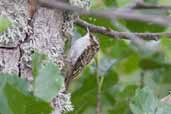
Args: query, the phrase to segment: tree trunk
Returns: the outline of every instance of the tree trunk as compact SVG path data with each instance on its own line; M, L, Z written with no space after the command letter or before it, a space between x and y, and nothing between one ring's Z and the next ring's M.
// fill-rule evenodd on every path
M7 73L14 73L19 75L19 76L27 78L28 80L32 79L31 66L31 55L34 49L35 50L45 53L56 63L58 64L60 68L62 68L64 64L63 63L64 41L62 34L62 26L64 21L63 18L63 11L59 10L52 10L44 8L38 8L38 9L34 16L32 22L32 26L33 24L32 31L30 28L27 24L28 17L28 1L26 0L0 0L0 15L9 19L12 23L12 24L9 29L2 33L0 33L0 72ZM30 29L33 33L30 34Z
M31 64L32 60L31 61L31 56L35 50L39 52L44 53L55 63L58 64L60 70L64 69L63 53L64 55L64 47L65 41L64 43L63 28L64 22L63 11L59 10L54 10L38 7L38 8L31 21L31 27L28 21L29 16L28 5L29 5L27 0L0 0L0 16L6 18L12 23L10 27L5 31L4 32L0 32L0 73L9 73L16 74L21 77L31 81L33 80ZM68 108L68 101L70 105L70 95L66 93L66 95L62 95L65 93L60 93L62 94L59 94L53 99L52 104L53 104L56 111L55 114L59 114L63 113L65 108L65 104L66 104ZM70 111L73 109L71 105L70 109L66 111ZM63 107L54 104L61 104L61 102ZM63 99L65 100L67 101L63 101ZM65 98L62 97L67 97Z

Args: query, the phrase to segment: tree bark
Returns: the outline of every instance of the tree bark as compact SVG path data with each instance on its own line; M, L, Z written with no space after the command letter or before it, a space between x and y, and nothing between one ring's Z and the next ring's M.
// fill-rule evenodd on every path
M33 80L31 64L32 62L31 57L34 51L37 51L41 53L45 53L54 63L58 64L60 70L64 69L64 61L63 57L64 51L64 45L65 43L63 31L64 19L63 11L61 10L55 10L39 7L38 8L31 21L31 27L30 24L30 20L28 23L29 14L28 5L29 5L27 0L0 0L0 16L6 18L12 23L10 27L5 31L4 32L0 32L0 73L4 73L15 74L30 81L32 81ZM54 113L57 114L61 114L61 113L73 110L70 100L70 95L71 94L67 93L64 95L63 90L60 94L60 91L57 96L53 99L52 103L56 112ZM56 105L54 104L61 104L62 106L63 107Z
M2 16L6 18L11 21L12 25L5 32L1 33L0 34L0 72L7 73L14 73L29 80L31 79L32 80L31 64L31 57L33 50L36 50L40 52L46 53L54 62L58 64L60 68L62 68L64 64L63 60L64 46L64 41L62 33L62 26L64 21L63 18L63 11L59 10L53 10L39 7L33 18L32 23L33 26L32 31L33 33L28 36L28 31L30 31L30 29L28 25L27 26L28 14L28 1L26 0L0 0L0 16Z

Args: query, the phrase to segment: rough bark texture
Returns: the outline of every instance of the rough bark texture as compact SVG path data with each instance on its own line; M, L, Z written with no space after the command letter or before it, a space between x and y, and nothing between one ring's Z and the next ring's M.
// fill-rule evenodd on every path
M21 46L22 50L24 50L24 53L22 53L27 55L22 55L29 58L30 56L32 49L34 49L35 49L40 52L45 53L55 62L59 65L60 68L64 67L63 66L63 61L64 41L62 35L62 28L63 18L62 11L52 10L51 10L44 8L39 8L37 12L34 17L33 24L33 35L31 35L28 39L28 41ZM21 74L25 74L22 76L30 77L29 69L31 70L29 66L28 68L27 61L21 65ZM29 48L33 48L31 49Z
M26 0L0 0L0 16L3 17L7 18L11 21L12 25L5 31L0 33L0 73L9 73L18 74L19 76L24 78L28 80L33 80L31 64L32 62L31 57L34 51L36 51L44 53L49 56L50 59L59 66L60 70L62 70L64 66L63 56L64 50L64 43L65 43L63 35L63 28L64 22L63 11L59 10L52 10L44 8L39 7L34 15L31 23L32 27L28 26L28 13L29 15L28 8L28 1ZM72 111L73 109L70 100L70 94L64 94L63 91L59 92L58 94L52 103L54 105L54 109L57 110L52 114L60 114L66 111Z
M0 33L0 72L11 73L15 73L28 79L31 79L32 76L30 64L31 62L31 56L32 52L36 49L37 51L45 53L55 62L62 68L64 64L63 63L64 41L62 35L63 14L63 12L59 10L51 10L44 8L38 8L38 10L34 16L33 23L33 27L32 31L33 33L29 36L25 35L31 30L27 24L28 14L28 4L27 0L0 0L0 16L6 17L7 18L12 22L12 26L2 33Z
M4 49L0 49L0 72L11 73L17 73L17 75L19 71L18 66L19 62L18 64L19 56L19 49L12 50Z

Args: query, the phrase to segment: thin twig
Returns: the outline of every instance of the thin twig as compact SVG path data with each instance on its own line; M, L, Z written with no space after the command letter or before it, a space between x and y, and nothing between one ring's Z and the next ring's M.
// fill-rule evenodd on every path
M133 20L137 20L147 22L149 22L165 26L171 26L171 17L167 16L150 15L141 14L129 9L125 10L118 10L113 8L109 9L93 10L87 10L83 8L75 7L77 6L72 6L66 3L58 1L51 1L39 0L39 5L42 7L44 7L52 9L57 9L73 11L79 13L77 14L86 15L90 15L100 17L111 19L122 19Z
M101 88L97 87L96 100L96 114L100 114L101 110L101 94L100 89ZM99 86L99 84L98 84L100 79L99 78L101 77L96 76L97 78L97 86Z
M167 32L153 33L139 33L123 32L118 32L108 28L106 28L102 26L97 26L93 24L91 24L83 20L79 19L78 19L74 22L78 25L85 28L89 28L90 31L96 33L100 33L104 35L110 36L110 38L115 39L130 39L130 37L128 36L134 35L138 36L138 37L143 39L144 40L158 40L162 37L164 37L171 38L171 32Z
M95 59L96 65L96 75L97 87L96 100L96 114L100 114L101 112L101 92L103 81L103 79L104 77L99 76L98 70L99 66L98 61L98 55Z
M131 8L134 9L152 9L165 10L171 10L171 6L167 5L163 5L153 4L141 3L137 3L136 5Z
M144 87L144 83L145 79L144 80L145 76L144 71L141 71L140 74L140 88L143 88Z

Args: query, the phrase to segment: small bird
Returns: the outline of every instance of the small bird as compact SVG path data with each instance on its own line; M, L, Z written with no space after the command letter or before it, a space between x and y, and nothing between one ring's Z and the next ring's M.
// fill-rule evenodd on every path
M83 69L87 64L89 64L98 51L99 49L99 43L95 36L91 34L88 32L86 35L75 41L71 47L67 57L67 61L68 65L67 63L68 68L67 68L68 70L66 74L65 80L65 84L66 92L70 83Z

